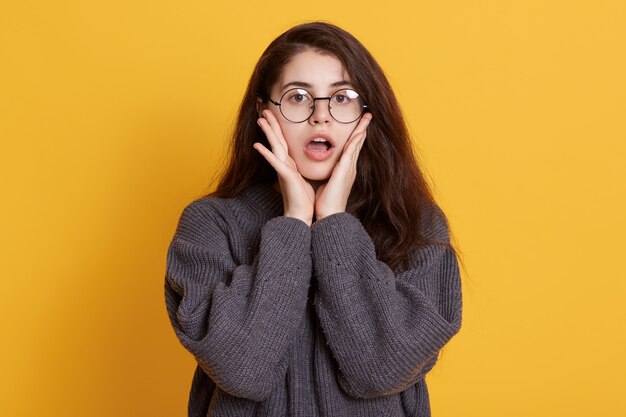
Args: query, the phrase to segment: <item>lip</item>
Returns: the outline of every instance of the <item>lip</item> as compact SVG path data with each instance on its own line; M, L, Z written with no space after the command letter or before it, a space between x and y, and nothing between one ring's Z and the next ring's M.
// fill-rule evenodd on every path
M327 134L323 132L318 133L314 134L307 139L304 145L304 151L305 155L311 159L317 161L322 161L326 160L331 157L334 152L335 148L335 144L331 137ZM315 151L311 150L306 146L311 142L316 138L322 138L326 140L331 146L325 151Z

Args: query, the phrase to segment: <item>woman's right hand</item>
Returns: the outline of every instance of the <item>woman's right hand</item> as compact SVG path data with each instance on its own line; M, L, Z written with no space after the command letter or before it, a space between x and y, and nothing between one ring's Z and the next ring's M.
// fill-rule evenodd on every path
M278 122L270 110L264 110L257 122L265 134L271 147L271 151L259 142L255 142L253 146L268 162L277 171L284 207L284 216L298 218L311 227L314 212L315 194L313 187L301 176L294 161L288 154L288 146L284 138Z

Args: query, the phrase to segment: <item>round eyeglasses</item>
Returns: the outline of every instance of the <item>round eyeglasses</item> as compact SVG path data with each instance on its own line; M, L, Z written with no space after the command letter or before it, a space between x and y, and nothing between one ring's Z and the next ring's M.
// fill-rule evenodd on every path
M361 96L355 91L351 89L342 89L335 92L329 97L318 97L314 98L310 92L302 88L292 88L284 93L279 102L276 102L269 97L269 101L279 107L280 111L284 118L293 123L301 123L309 119L313 114L315 110L315 103L319 100L328 100L328 109L331 116L337 121L345 124L354 122L365 112L367 105L363 103Z

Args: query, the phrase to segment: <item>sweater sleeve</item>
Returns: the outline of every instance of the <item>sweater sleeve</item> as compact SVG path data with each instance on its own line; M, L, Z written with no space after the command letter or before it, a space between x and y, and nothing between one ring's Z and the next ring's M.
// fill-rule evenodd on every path
M265 223L261 230L259 251L251 265L237 263L231 251L227 225L221 216L207 203L193 202L185 208L180 218L176 232L168 250L165 281L165 298L168 314L176 334L183 346L193 354L200 367L221 389L234 396L260 401L268 397L272 390L284 377L287 367L285 357L294 332L304 315L312 268L310 252L310 228L302 221L282 216L273 218Z
M436 363L440 349L460 330L462 305L460 276L456 256L450 248L440 244L430 244L421 248L412 259L410 268L396 275L385 263L377 260L373 242L359 220L351 214L343 212L334 214L314 224L312 230L313 263L318 287L314 302L317 314L331 350L339 366L338 382L345 392L355 397L366 398L393 394L404 390L424 377ZM434 237L450 242L447 227L442 218L438 218Z

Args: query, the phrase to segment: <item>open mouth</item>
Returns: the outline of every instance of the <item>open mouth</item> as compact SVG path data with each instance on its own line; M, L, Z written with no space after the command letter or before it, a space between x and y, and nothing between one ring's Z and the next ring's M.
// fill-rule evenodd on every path
M332 147L331 143L327 140L323 138L315 138L309 142L306 146L308 150L315 152L324 152L331 148Z

